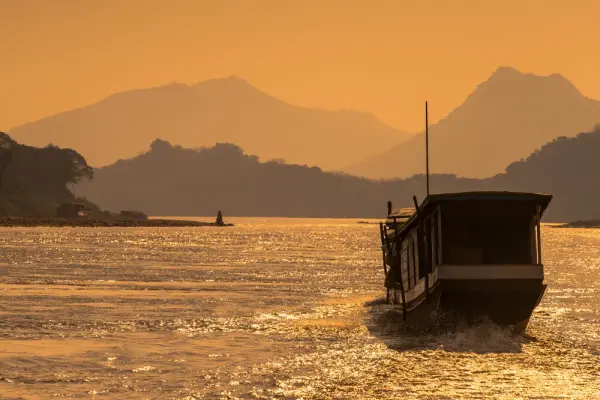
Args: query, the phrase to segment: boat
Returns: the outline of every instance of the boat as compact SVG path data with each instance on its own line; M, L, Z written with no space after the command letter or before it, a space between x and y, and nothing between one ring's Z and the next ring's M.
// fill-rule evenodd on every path
M513 332L524 332L534 310L541 301L547 286L544 282L544 268L542 262L541 219L552 198L551 195L537 193L488 191L429 194L429 172L427 166L427 194L420 205L414 195L412 208L393 209L389 201L386 221L380 224L380 230L387 302L401 307L404 320L423 320L423 313L438 326L452 326L460 321L472 324L487 318L498 325L510 327Z
M383 250L386 294L387 302L401 306L404 318L423 307L439 316L451 315L472 323L487 317L496 324L510 327L514 331L523 331L546 290L541 253L540 220L552 197L544 194L516 192L464 192L454 193L430 194L418 207L391 210L385 222L380 225Z

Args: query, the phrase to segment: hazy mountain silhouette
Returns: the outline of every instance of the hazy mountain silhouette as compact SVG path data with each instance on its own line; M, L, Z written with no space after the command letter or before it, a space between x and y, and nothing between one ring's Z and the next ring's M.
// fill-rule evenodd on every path
M414 192L422 199L424 192L425 180L423 175L398 180L376 181L340 174L323 172L317 167L282 164L278 162L259 162L258 157L245 155L242 149L232 144L219 144L212 148L195 150L178 147L161 140L155 140L147 153L97 170L94 181L79 183L77 191L103 207L116 211L131 207L156 215L211 215L222 209L225 215L253 216L326 217L383 217L387 200L392 200L396 206L410 206ZM561 138L547 144L524 160L510 164L505 173L486 179L474 179L458 178L453 175L432 175L431 180L432 193L474 190L516 190L546 192L555 196L546 218L555 221L600 217L600 188L595 185L600 165L600 129L592 133L581 134L574 138Z
M600 101L586 98L566 79L560 75L540 76L522 73L512 68L501 67L486 81L480 84L461 106L452 111L448 116L430 127L430 171L473 177L488 177L501 172L508 163L525 157L537 148L556 137L573 135L573 133L588 130L600 121ZM347 173L375 178L407 177L425 170L425 134L419 134L381 154L367 158L362 162L343 168Z
M72 148L86 155L91 165L99 166L106 165L121 159L134 156L157 136L188 147L211 146L218 142L234 142L264 159L283 158L289 162L315 164L325 168L338 168L363 159L366 155L378 153L406 139L408 135L385 124L371 114L348 110L334 111L296 107L263 93L242 79L233 77L206 81L190 86L178 83L147 89L129 91L111 96L93 105L55 115L11 130L11 135L26 144L40 146L51 143Z

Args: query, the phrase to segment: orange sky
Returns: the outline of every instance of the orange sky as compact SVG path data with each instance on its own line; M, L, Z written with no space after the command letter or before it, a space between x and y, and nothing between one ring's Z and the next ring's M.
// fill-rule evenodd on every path
M416 131L423 127L423 101L429 100L432 123L446 115L500 65L512 66L525 72L544 74L559 72L568 78L587 96L600 99L600 58L598 50L600 39L600 1L596 0L376 0L368 1L346 0L0 0L0 131L61 111L87 105L115 92L179 81L192 83L210 78L237 75L269 93L297 105L331 108L352 108L372 112L395 127Z

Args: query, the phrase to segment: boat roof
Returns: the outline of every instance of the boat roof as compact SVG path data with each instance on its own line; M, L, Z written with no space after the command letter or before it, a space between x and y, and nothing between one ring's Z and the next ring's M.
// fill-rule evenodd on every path
M553 195L525 192L499 191L474 191L472 192L461 192L449 193L431 194L425 198L419 207L419 210L423 209L430 204L435 204L448 201L519 201L536 203L542 208L541 213L543 213L549 204Z
M541 217L552 199L552 195L526 192L496 191L474 191L470 192L461 192L433 194L428 195L419 206L419 212L422 213L433 207L441 203L467 201L471 202L504 201L529 202L540 206L540 217ZM416 221L417 217L415 208L401 208L393 211L388 217L388 221L393 220L395 218L404 223L400 230L406 229ZM410 210L412 210L412 214L408 215Z

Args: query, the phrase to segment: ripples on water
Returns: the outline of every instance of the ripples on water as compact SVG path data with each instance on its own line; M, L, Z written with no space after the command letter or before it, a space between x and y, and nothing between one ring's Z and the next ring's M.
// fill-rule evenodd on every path
M405 398L428 399L473 398L600 399L600 230L544 228L547 293L535 313L525 336L513 336L491 323L441 336L399 334L398 313L381 301L383 279L377 226L346 220L243 219L234 228L140 229L0 229L3 252L0 281L0 398L46 399L52 397L111 399L163 398L168 399L342 399Z

